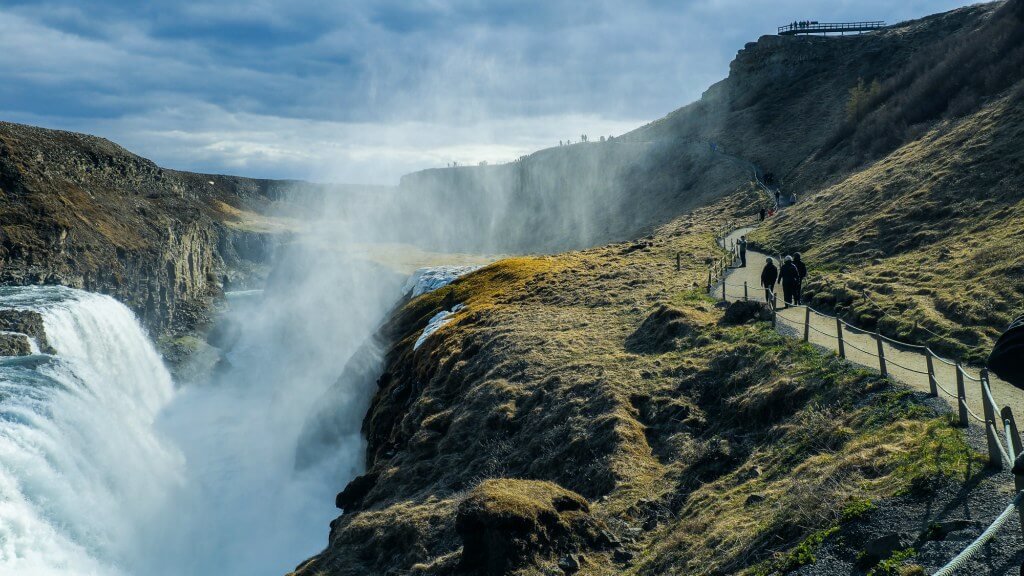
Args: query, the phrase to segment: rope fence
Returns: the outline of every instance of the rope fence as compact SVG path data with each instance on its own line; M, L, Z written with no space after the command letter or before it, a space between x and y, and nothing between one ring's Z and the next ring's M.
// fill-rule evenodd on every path
M841 359L847 360L847 348L860 352L877 363L877 369L883 377L888 377L890 367L927 377L931 397L938 397L940 392L955 401L960 427L968 428L972 419L981 424L987 444L988 466L997 469L1008 469L1013 473L1017 492L1012 502L975 541L935 574L945 576L961 567L992 538L1002 525L1017 511L1022 530L1024 530L1024 511L1020 506L1024 493L1024 450L1012 411L1008 405L1000 409L993 396L987 369L981 369L977 377L966 371L961 362L941 357L927 346L904 342L870 331L859 328L840 318L823 313L808 306L787 306L786 309L801 308L805 311L803 322L779 314L776 304L776 293L771 289L749 286L746 282L738 284L727 281L728 272L739 257L738 247L726 244L730 231L724 227L715 240L726 254L715 267L709 269L707 292L723 301L764 301L772 312L772 326L777 328L779 319L799 332L802 327L802 341L810 343L812 332L830 339L827 348L835 346ZM954 368L957 390L954 394L940 384L936 373L935 360ZM979 415L969 408L966 391L968 382L979 387L983 415ZM923 356L927 370L911 367L893 360L897 354ZM812 318L834 322L836 334L830 334L813 325ZM873 340L875 351L866 350L853 341L853 336ZM865 298L885 315L891 316L865 294ZM1017 458L1023 459L1019 470L1013 470ZM919 326L938 338L948 338ZM886 346L891 349L886 355Z

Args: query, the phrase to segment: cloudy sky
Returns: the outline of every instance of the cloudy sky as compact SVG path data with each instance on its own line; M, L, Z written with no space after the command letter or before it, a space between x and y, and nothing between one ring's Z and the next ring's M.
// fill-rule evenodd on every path
M592 136L619 134L698 98L704 89L727 74L729 61L744 44L792 20L843 21L868 18L895 22L972 3L959 0L493 0L0 0L0 119L92 133L110 138L166 167L211 172L362 183L394 183L402 173L452 162L503 161L584 133Z

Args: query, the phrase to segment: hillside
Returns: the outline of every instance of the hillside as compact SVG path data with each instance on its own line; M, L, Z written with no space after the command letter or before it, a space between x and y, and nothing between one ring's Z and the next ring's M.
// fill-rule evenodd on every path
M776 175L801 201L755 233L758 242L778 252L803 251L815 275L808 291L816 306L833 309L864 325L979 361L996 332L1022 307L1021 227L1019 90L1022 1L968 7L853 38L765 37L740 51L727 78L707 91L700 101L609 143L589 143L542 151L511 165L433 170L408 176L401 188L461 195L522 193L526 198L583 197L573 183L593 189L603 208L580 207L601 224L572 246L633 239L560 255L504 260L397 308L377 338L389 351L363 431L368 441L367 471L340 491L326 550L297 567L295 575L346 574L921 574L941 567L990 521L1013 494L1007 479L985 469L977 450L983 440L952 425L946 405L777 335L761 322L729 322L703 293L708 260L719 256L712 234L730 223L751 222L766 200L750 182L751 163ZM964 572L1015 573L1023 559L1019 530L1006 530ZM419 348L413 347L430 318L458 304L466 305ZM895 318L881 321L858 296L865 290ZM647 147L643 153L621 152L628 143Z
M434 169L407 175L400 188L413 192L440 192L461 200L468 218L487 206L481 199L498 197L540 210L566 212L561 200L579 215L567 224L587 223L585 231L541 230L549 245L581 248L611 241L620 241L644 234L686 212L714 201L733 191L738 180L750 176L752 164L784 181L786 189L800 192L815 189L855 171L942 120L944 109L912 118L913 125L891 130L853 131L846 121L850 91L860 83L892 79L892 92L908 80L906 70L918 70L930 64L922 55L945 55L965 36L995 17L996 4L969 7L894 26L872 34L845 37L765 36L744 46L731 64L728 77L709 88L698 101L683 107L654 122L606 142L592 142L541 150L512 164ZM513 222L530 223L525 213L509 215ZM877 144L870 138L881 131L887 138ZM983 36L1004 32L981 30ZM955 99L958 93L943 95ZM975 98L985 97L984 89Z
M287 201L286 194L297 188L296 183L255 180L237 177L196 174L164 169L102 138L0 122L0 263L0 281L7 285L60 284L113 295L128 305L155 334L185 333L205 322L207 310L225 282L245 283L265 263L277 236L286 231L288 223L263 216Z
M703 290L706 258L719 256L711 232L744 209L739 197L694 213L642 240L560 255L506 259L400 307L379 337L391 343L377 394L364 423L369 469L337 496L345 513L333 522L327 551L299 566L295 574L617 574L770 574L814 563L814 551L825 546L834 562L853 567L868 541L898 528L890 519L895 510L906 510L908 529L958 517L947 504L966 491L984 501L1005 502L1011 488L988 477L964 433L953 427L943 405L777 335L766 323L729 324ZM456 303L467 305L451 322L415 350L414 344L428 319ZM955 541L929 546L939 558L955 554ZM987 562L1007 561L1001 550L986 557ZM683 252L682 272L675 271L675 253ZM854 538L842 547L840 533ZM867 569L880 558L861 560Z
M917 124L916 137L857 170L834 176L822 187L793 185L802 200L753 236L777 252L801 251L816 271L809 291L816 306L837 310L865 327L931 345L934 349L980 362L1011 318L1024 312L1024 258L1020 249L1024 235L1024 191L1019 182L1024 166L1020 144L1024 131L1024 27L1018 2L1003 5L989 20L955 38L957 50L945 57L958 65L948 76L903 71L893 74L909 91L927 94L925 105L938 111L932 124ZM894 108L917 113L895 92L886 97L884 90L856 122L842 129L852 135L816 156L835 159L857 148L858 133L879 131L875 123L893 118Z

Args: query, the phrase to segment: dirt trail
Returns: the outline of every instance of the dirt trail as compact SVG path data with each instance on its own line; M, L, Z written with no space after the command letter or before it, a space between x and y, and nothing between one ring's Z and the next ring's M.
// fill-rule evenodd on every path
M883 349L889 376L918 390L929 392L927 357L918 351L900 349L883 341ZM760 286L760 275L768 255L754 250L747 250L747 267L738 267L728 270L725 277L726 298L730 301L742 300L745 296L750 299L764 301L764 291ZM879 371L877 341L872 333L858 331L843 326L843 338L847 361ZM836 319L810 312L809 342L826 349L838 352L837 324ZM807 317L807 306L783 307L780 293L777 328L781 333L803 339ZM1018 420L1024 413L1024 392L991 375L990 380L993 398L1000 407L1009 406ZM957 408L956 396L957 384L955 362L939 360L932 361L939 388L939 396L945 398L955 412ZM968 410L983 418L982 390L979 381L964 379ZM736 230L725 238L726 247L732 247L739 237L752 231L754 227L744 227ZM722 298L722 282L714 286L713 295ZM966 372L974 378L978 378L978 369L966 367ZM781 287L776 285L775 289L781 292Z

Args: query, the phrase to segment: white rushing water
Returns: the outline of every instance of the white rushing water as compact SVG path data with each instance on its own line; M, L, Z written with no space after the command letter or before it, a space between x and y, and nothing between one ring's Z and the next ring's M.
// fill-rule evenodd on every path
M55 575L121 574L121 565L138 549L137 527L157 521L155 516L164 506L171 487L181 480L182 456L162 439L152 426L158 413L174 395L171 378L148 339L129 310L111 298L59 287L0 289L0 305L40 311L50 343L59 353L55 356L37 355L0 360L0 574Z
M329 521L337 515L333 496L362 469L366 447L359 430L374 388L381 355L370 336L402 293L402 278L382 268L352 262L335 255L311 255L298 251L287 256L266 290L228 298L230 310L221 320L226 360L210 381L176 387L149 339L131 312L112 298L60 287L0 288L0 308L24 308L41 312L54 355L0 358L0 575L192 576L281 575L325 546ZM361 369L355 376L338 378L358 349ZM330 440L302 446L302 433Z

